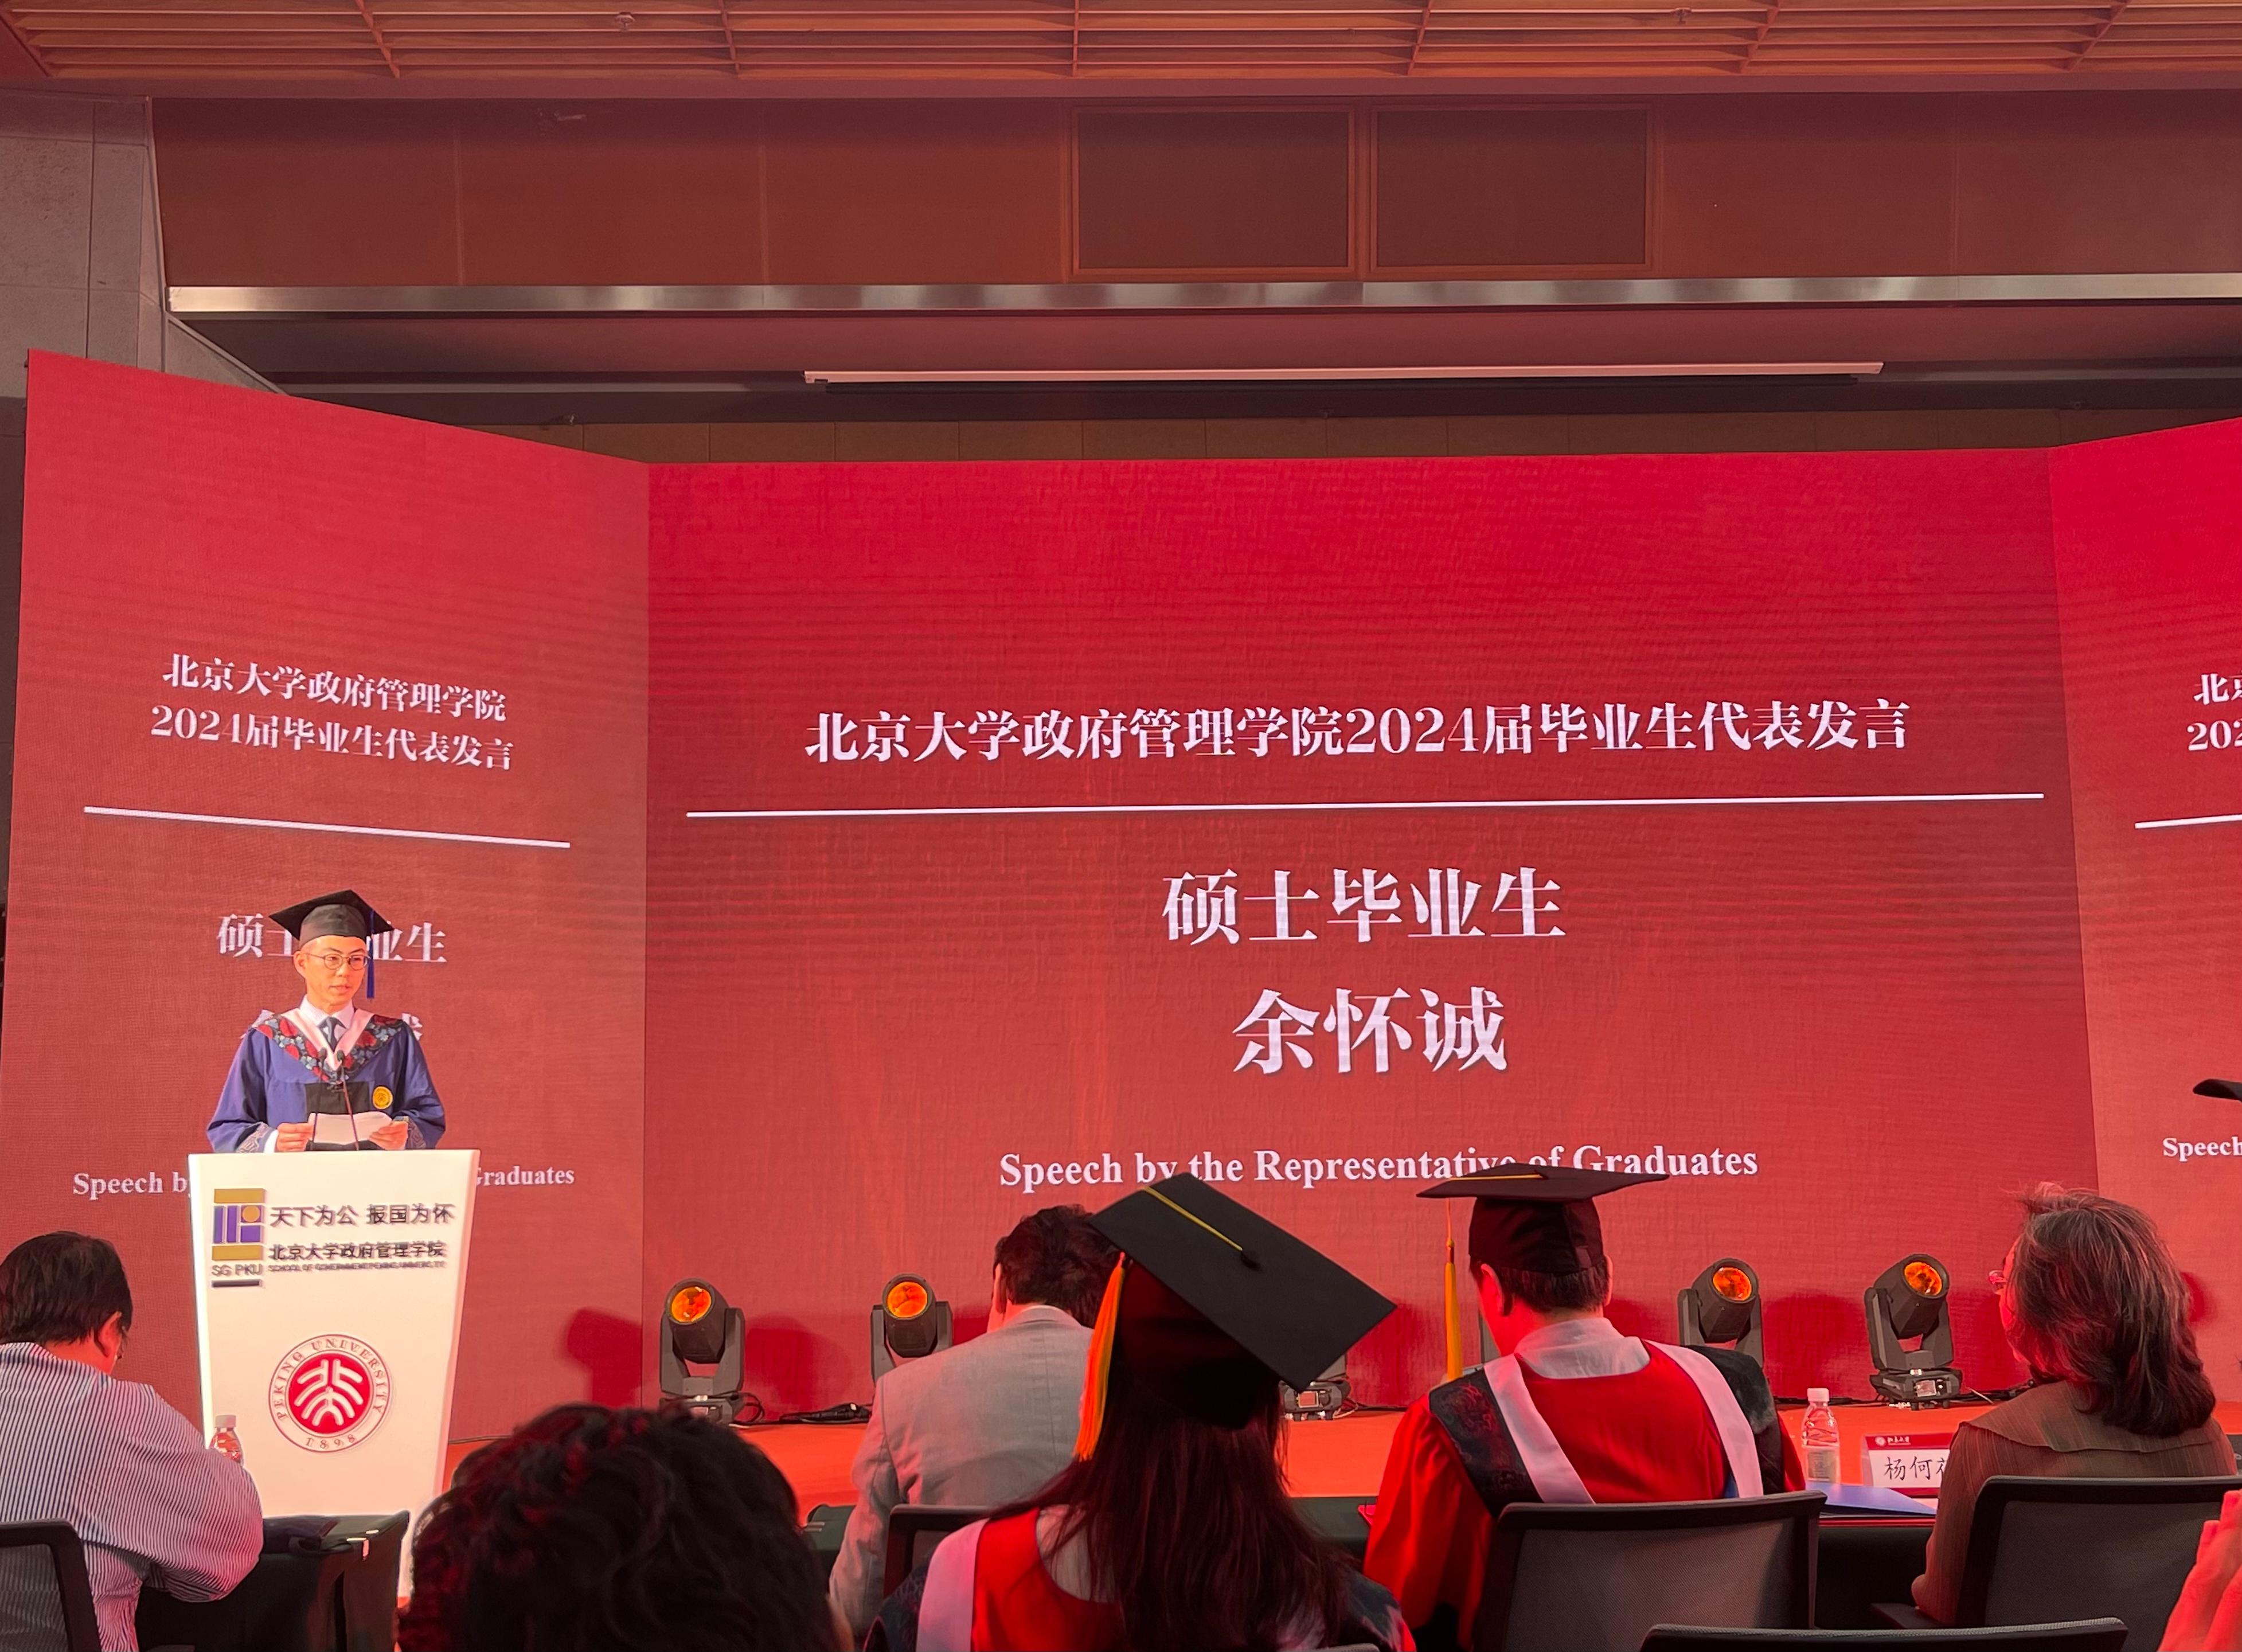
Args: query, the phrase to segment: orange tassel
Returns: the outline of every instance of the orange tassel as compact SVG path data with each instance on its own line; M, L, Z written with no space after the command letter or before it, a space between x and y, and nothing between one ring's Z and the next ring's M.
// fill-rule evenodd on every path
M1452 1214L1448 1216L1443 1281L1446 1343L1446 1373L1447 1380L1454 1381L1463 1374L1463 1341Z
M1112 1356L1117 1335L1126 1256L1117 1261L1105 1290L1093 1331L1083 1394L1080 1425L1073 1454L1077 1461L1091 1456L1101 1431Z

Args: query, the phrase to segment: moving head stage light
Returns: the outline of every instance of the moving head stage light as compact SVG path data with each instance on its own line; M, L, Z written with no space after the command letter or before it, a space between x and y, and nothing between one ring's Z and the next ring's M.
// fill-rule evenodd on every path
M1960 1373L1952 1367L1954 1353L1949 1302L1950 1271L1934 1258L1920 1253L1906 1257L1886 1270L1863 1294L1873 1370L1872 1386L1892 1404L1913 1407L1944 1405L1960 1395ZM1913 1350L1902 1346L1909 1339L1920 1339Z
M1295 1390L1288 1384L1279 1384L1281 1412L1288 1419L1298 1420L1328 1420L1342 1415L1349 1407L1351 1387L1347 1375L1346 1357L1343 1353L1306 1389Z
M660 1333L659 1367L663 1409L682 1410L727 1425L739 1414L744 1397L742 1389L745 1326L743 1311L728 1306L714 1286L701 1279L687 1279L674 1286L667 1294ZM714 1367L712 1374L695 1374L693 1366Z
M872 1374L876 1381L902 1361L920 1358L953 1346L951 1305L935 1298L930 1284L920 1276L907 1273L894 1277L883 1290L881 1300L871 1308L870 1333Z
M1741 1259L1725 1257L1707 1266L1691 1285L1677 1293L1678 1341L1684 1346L1731 1345L1764 1369L1762 1293L1756 1272Z

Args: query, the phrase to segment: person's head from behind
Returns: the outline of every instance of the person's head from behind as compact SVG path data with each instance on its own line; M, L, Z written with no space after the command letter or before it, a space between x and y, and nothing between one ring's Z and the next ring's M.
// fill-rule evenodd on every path
M1482 1310L1499 1353L1508 1355L1524 1336L1551 1323L1601 1315L1612 1293L1611 1269L1602 1242L1601 1219L1592 1199L1565 1202L1516 1202L1480 1199L1475 1203L1468 1239L1472 1272Z
M2088 1190L2065 1189L2051 1182L2022 1195L2026 1219L2006 1260L1999 1298L2004 1327L2016 1353L2037 1378L2070 1381L2085 1393L2090 1410L2113 1425L2151 1438L2165 1438L2201 1427L2216 1403L2187 1320L2188 1294L2185 1281L2151 1221L2140 1211Z
M1128 1648L1229 1648L1296 1643L1304 1628L1331 1632L1341 1624L1347 1592L1343 1565L1300 1521L1285 1487L1279 1457L1280 1400L1278 1376L1148 1273L1133 1265L1122 1278L1102 1384L1094 1368L1078 1461L1035 1498L1036 1503L1064 1509L1060 1533L1083 1545L1097 1594L1119 1606Z
M1600 1260L1590 1267L1561 1273L1474 1262L1473 1270L1481 1306L1499 1351L1507 1354L1525 1335L1552 1323L1601 1315L1611 1295L1611 1277L1608 1260Z
M833 1649L839 1638L812 1555L798 1528L795 1494L775 1466L726 1427L682 1414L570 1404L550 1410L469 1458L421 1521L413 1545L414 1596L399 1632L403 1652L743 1652L755 1649Z
M120 1258L108 1240L62 1230L37 1236L20 1243L0 1263L0 1343L30 1342L106 1373L112 1372L122 1353L132 1323L132 1299Z
M1085 1326L1093 1322L1118 1254L1115 1246L1095 1229L1087 1212L1077 1205L1044 1207L1021 1220L996 1246L990 1329L997 1329L1022 1308L1040 1303L1063 1308Z

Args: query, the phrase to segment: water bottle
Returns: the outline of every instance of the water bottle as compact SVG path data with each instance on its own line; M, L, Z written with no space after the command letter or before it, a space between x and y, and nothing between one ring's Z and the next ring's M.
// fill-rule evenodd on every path
M210 1442L212 1448L228 1456L238 1465L245 1462L243 1447L237 1431L237 1417L230 1413L217 1415L215 1421L216 1426Z
M1805 1477L1809 1482L1836 1482L1840 1478L1840 1434L1829 1401L1829 1391L1824 1387L1810 1387L1808 1391L1808 1407L1803 1421L1803 1453Z

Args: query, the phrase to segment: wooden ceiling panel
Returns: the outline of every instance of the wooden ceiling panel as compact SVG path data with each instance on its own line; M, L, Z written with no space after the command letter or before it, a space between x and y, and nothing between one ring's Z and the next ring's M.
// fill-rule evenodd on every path
M2233 68L2242 62L2242 4L2234 0L1727 0L1661 7L1629 0L0 0L0 17L53 77L152 80L379 76L433 81L510 76L615 80L717 77L816 79L1551 77L2063 74Z

